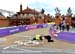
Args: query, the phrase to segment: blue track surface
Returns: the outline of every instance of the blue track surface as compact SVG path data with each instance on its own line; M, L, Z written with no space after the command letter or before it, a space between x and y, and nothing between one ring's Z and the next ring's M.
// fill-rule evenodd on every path
M60 40L61 40L73 43L75 42L75 33L67 32L60 32L56 38Z

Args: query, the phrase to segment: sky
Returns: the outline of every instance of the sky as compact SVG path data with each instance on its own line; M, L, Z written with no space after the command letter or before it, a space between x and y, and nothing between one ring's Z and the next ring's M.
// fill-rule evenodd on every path
M68 7L71 7L73 15L74 13L75 15L75 0L0 0L0 9L8 10L11 11L18 12L20 8L21 7L19 7L21 3L23 5L23 9L26 9L27 6L31 8L32 9L37 9L35 10L41 11L42 7L43 9L44 7L45 13L50 13L48 14L54 15L55 14L55 10L54 10L57 6L60 10L61 15L62 14L66 14L67 12Z

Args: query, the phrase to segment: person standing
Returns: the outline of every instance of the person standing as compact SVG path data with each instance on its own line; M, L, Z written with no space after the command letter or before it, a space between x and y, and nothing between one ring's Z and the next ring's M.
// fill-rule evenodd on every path
M65 24L62 24L62 28L63 32L65 28L64 25Z
M66 25L67 32L68 30L69 32L70 27L68 22Z
M62 27L63 32L66 26L66 22L64 18L63 18L62 23L61 27L62 25Z
M59 24L60 32L62 28L62 23Z

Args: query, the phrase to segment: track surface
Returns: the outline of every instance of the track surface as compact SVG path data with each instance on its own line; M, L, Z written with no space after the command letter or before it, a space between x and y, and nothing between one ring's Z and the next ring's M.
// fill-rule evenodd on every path
M56 39L54 39L55 42L52 43L48 43L47 41L44 42L44 44L38 46L34 46L34 47L25 47L25 46L13 46L14 44L13 43L14 41L16 41L16 40L26 40L26 39L28 40L35 36L36 34L40 34L40 35L43 34L46 35L49 34L49 28L37 29L36 30L25 31L25 32L17 33L12 35L9 35L10 36L2 37L0 39L5 38L5 41L0 41L0 51L1 53L0 54L50 54L51 53L51 54L72 54L72 53L75 54L75 43L64 42L64 41L56 40ZM74 32L75 31L75 29L72 29L69 31ZM26 38L26 37L28 37ZM31 52L29 53L29 52ZM28 38L28 39L27 38ZM70 49L70 50L69 50Z

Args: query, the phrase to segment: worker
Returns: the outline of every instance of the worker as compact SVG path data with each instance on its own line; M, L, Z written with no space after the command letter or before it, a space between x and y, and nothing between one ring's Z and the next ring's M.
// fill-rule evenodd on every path
M38 41L43 40L42 37L44 35L36 35L33 39L33 40L37 40Z
M51 39L53 38L49 35L44 36L44 38L49 42L53 42L55 41Z

